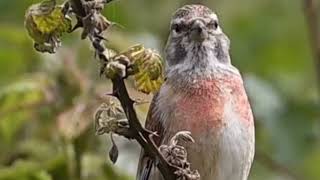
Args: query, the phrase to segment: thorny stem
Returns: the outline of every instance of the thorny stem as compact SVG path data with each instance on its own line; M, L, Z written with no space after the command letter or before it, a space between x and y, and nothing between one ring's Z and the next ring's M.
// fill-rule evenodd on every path
M170 165L160 152L157 147L152 138L153 132L150 132L143 127L138 119L136 112L134 108L134 101L130 97L123 79L119 77L112 79L113 89L113 95L118 98L124 110L126 115L129 122L129 132L123 134L132 135L131 139L132 138L136 140L143 148L146 153L157 162L158 167L163 176L167 180L175 180L176 176L174 172L177 170L177 167ZM104 46L102 42L101 44L102 39L99 34L90 34L89 38L102 64L108 63L108 59L105 55L104 52L106 48ZM84 0L69 0L73 7L73 11L78 18L83 18L89 15L86 11L83 5ZM113 1L111 0L106 0L106 3Z
M149 132L145 129L142 126L138 119L135 111L133 106L134 102L130 98L124 82L123 79L118 78L113 80L113 91L114 95L118 98L123 108L124 109L128 119L129 120L130 130L134 132L134 137L138 142L144 149L148 154L149 156L154 158L155 159L159 158L159 163L158 167L165 179L171 180L175 180L176 178L174 174L174 171L175 167L173 167L167 162L158 149L151 137Z

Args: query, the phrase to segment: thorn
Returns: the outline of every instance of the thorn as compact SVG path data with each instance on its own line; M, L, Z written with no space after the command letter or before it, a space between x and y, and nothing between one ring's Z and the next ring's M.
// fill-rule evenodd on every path
M122 25L118 23L114 22L112 22L111 27L116 26L114 27L119 27L120 29L124 29L126 28Z
M97 39L98 38L100 40L108 41L106 38L101 35L95 35Z
M99 44L101 43L101 40L96 38L92 41L92 44L96 51L98 51L99 54L103 53L105 49L103 46L104 45Z
M70 2L65 2L63 5L62 12L65 16L70 12Z
M106 68L106 63L103 63L100 68L99 76L101 77L104 73Z
M107 62L109 61L107 57L102 53L99 53L99 58L104 61Z
M151 134L149 134L149 138L153 139L155 137L159 138L159 136L157 132L151 132Z
M76 29L81 28L83 27L83 23L81 18L79 17L77 17L77 23L75 25L71 30L71 32L74 32Z
M107 93L103 95L108 96L117 97L117 95L113 93Z
M160 136L156 133L158 132L154 132L145 128L143 128L143 133L147 134L149 137L155 137L153 136L158 137Z
M119 99L119 93L116 92L118 91L113 91L112 93L112 97L113 96Z
M139 98L133 100L135 105L140 105L150 103L150 101L141 99Z
M132 105L133 106L135 102L136 101L132 100L129 96L129 101L130 105Z

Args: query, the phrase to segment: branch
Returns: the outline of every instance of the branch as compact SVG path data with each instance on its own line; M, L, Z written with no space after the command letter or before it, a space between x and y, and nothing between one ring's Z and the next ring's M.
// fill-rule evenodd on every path
M144 149L147 154L158 162L159 162L158 167L160 171L165 178L166 179L171 180L175 180L176 178L174 174L176 168L170 165L159 151L152 138L152 132L150 132L143 128L137 117L136 113L133 106L134 103L129 96L123 80L119 78L112 81L113 83L113 91L114 95L118 98L124 110L129 122L130 131L133 132L133 138L137 140L138 142Z
M130 135L134 139L143 147L146 153L158 163L158 167L164 178L168 180L175 180L176 178L175 172L180 169L171 165L163 156L158 149L152 138L154 133L147 130L148 129L143 128L137 117L136 111L134 109L134 101L130 97L124 82L124 79L120 77L115 77L117 78L112 79L113 89L112 95L118 98L129 122L128 132L121 132L126 136ZM104 53L106 49L102 42L104 39L101 34L110 24L101 14L97 13L97 8L104 8L99 6L99 4L91 4L92 7L96 5L96 11L92 8L87 8L85 4L93 1L75 0L70 0L70 5L74 13L76 14L78 22L75 28L82 27L83 29L82 38L89 38L96 52L96 54L99 58L103 69L109 60L107 56ZM101 21L94 21L93 23L91 17L98 16L98 20L100 19ZM103 2L107 4L107 1Z
M309 31L310 36L311 46L313 53L316 70L316 72L318 84L319 96L320 94L320 37L319 24L318 11L316 5L316 1L314 0L303 0L304 6L304 10Z

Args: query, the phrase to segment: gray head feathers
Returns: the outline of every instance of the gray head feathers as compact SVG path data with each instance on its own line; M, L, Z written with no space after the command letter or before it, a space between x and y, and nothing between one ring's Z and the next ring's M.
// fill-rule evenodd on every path
M222 32L217 15L207 7L200 5L186 5L176 11L173 16L171 21L170 28L171 29L167 44L165 51L166 55L167 71L201 71L205 72L208 71L213 72L215 67L219 67L222 65L230 65L229 47L230 43L228 37Z

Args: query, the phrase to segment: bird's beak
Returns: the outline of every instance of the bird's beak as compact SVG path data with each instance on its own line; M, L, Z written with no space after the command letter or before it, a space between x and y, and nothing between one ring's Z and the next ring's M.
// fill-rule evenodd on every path
M206 27L204 23L202 22L204 21L198 20L194 20L194 21L191 28L191 39L194 41L199 42L203 42L208 36L208 32L206 31Z

